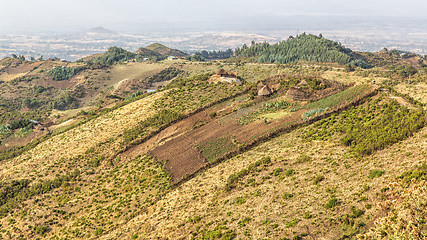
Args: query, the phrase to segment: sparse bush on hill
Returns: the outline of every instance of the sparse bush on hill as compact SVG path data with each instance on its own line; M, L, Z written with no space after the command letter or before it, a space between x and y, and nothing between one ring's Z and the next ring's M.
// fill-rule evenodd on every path
M423 181L421 180L427 181L427 163L422 164L422 165L415 167L415 169L408 171L398 176L398 179L402 179L403 183L407 184L409 185L412 179L414 179L418 181Z
M374 221L374 226L369 229L366 233L358 235L357 239L373 240L390 239L406 239L410 240L427 239L427 193L426 182L423 180L419 181L415 179L412 179L409 184L402 185L395 182L388 185L390 189L386 200L377 204L379 211L385 211L386 213L383 217L379 218Z
M30 186L31 181L27 179L17 180L13 180L9 182L0 182L0 216L3 217L9 213L13 209L17 207L24 201L34 196L47 193L56 188L59 188L64 182L68 182L76 179L80 175L80 171L76 170L66 175L59 176L51 180L44 181L34 184Z
M332 197L332 199L331 197L325 205L325 208L328 209L332 209L337 206L341 204L339 200L335 197Z
M400 141L412 135L419 130L425 125L424 114L422 110L408 109L399 105L396 101L380 103L370 103L364 106L360 106L343 112L338 116L334 115L328 118L315 123L305 134L305 138L309 140L318 139L318 140L329 139L335 133L344 133L342 140L343 144L352 147L358 154L370 154L377 150L382 149L389 145Z
M182 114L172 110L166 109L162 109L156 114L139 123L136 127L129 129L125 130L123 134L124 142L126 144L140 137L142 137L149 132L150 128L153 130L165 124L167 124L181 118Z
M243 169L240 171L232 174L228 177L226 185L226 189L228 190L232 190L232 189L237 187L240 180L250 173L252 173L258 171L258 167L261 166L266 166L270 164L271 162L271 158L269 157L264 157L249 165L248 169Z
M385 171L381 170L375 169L377 170L370 170L368 177L369 178L373 178L382 176L384 173L384 172Z
M193 240L231 240L235 238L237 234L236 235L235 231L230 229L224 225L218 225L212 230L208 230L205 228L203 228L193 233L193 237L192 235L191 238Z
M166 81L170 80L176 77L184 72L184 71L173 67L169 67L165 69L156 74L155 74L147 79L148 82L151 83Z

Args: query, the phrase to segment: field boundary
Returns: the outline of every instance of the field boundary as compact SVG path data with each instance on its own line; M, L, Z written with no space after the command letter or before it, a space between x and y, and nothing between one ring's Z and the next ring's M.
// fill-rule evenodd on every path
M251 87L233 95L228 96L224 98L220 99L200 108L194 110L168 123L164 124L161 126L156 130L151 132L146 136L135 140L130 143L123 148L117 151L114 155L109 158L110 163L113 164L113 160L119 155L131 149L136 146L145 142L159 133L168 127L180 121L190 117L209 108L213 106L224 102L234 98L238 97L247 93L251 90Z
M286 126L279 126L275 129L260 136L252 140L248 143L243 146L237 147L236 151L229 152L214 161L210 162L207 161L207 164L198 170L193 173L187 175L183 178L175 183L171 183L171 187L173 188L177 187L181 184L191 179L200 173L219 164L220 163L237 155L245 152L259 145L279 136L283 134L288 133L296 129L313 123L337 113L347 110L353 106L357 106L363 103L368 98L374 96L378 93L378 87L374 87L371 91L361 96L357 99L352 101L345 105L339 107L332 110L316 116L308 120L301 120L296 123ZM153 156L156 161L160 163L157 159Z

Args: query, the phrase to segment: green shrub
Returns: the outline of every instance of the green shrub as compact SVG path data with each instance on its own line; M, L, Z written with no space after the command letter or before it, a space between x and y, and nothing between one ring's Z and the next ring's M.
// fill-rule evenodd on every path
M368 177L369 178L373 178L382 176L384 173L384 171L382 170L370 170Z
M405 184L409 184L412 179L421 180L427 180L427 164L425 163L421 164L423 165L418 166L413 170L412 170L405 172L399 176L397 177L400 179L402 179Z
M293 197L293 194L291 193L284 193L282 196L283 199L286 200L287 200Z
M50 227L46 226L37 226L39 227L35 227L35 230L36 234L40 235L44 235L51 230Z
M126 61L132 59L136 57L136 54L118 47L110 47L104 54L100 56L87 61L88 66L92 68L101 68L107 65L111 65L115 63L120 62Z
M340 205L340 204L339 200L335 197L332 197L332 198L328 200L329 201L325 204L325 208L327 209L331 209L339 205Z
M322 175L318 175L314 178L313 183L316 184L317 184L325 179L326 178Z
M300 223L300 220L295 218L296 219L291 220L293 221L288 221L285 225L286 228L290 228L296 226L299 221Z
M97 236L102 234L103 233L103 229L102 228L98 228L97 230L96 228L95 235Z
M184 73L184 71L177 69L173 67L169 67L165 69L156 74L155 74L147 79L148 82L151 83L159 82L163 81L167 81L172 79L183 73Z
M292 169L287 169L284 173L285 176L289 176L293 175L295 171Z

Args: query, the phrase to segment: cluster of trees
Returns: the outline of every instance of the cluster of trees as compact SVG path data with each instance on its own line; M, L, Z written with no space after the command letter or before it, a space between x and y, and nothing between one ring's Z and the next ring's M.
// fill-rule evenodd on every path
M57 81L68 80L79 72L85 69L84 68L84 67L71 68L69 67L54 67L54 68L48 71L47 70L47 74L51 76L53 80Z
M242 47L235 50L235 55L243 57L256 58L259 62L282 63L280 64L295 62L300 60L320 62L335 62L343 65L350 64L362 67L368 67L368 65L362 60L357 61L351 54L351 50L344 47L339 43L326 39L321 35L318 36L304 33L295 37L289 37L289 39L272 45L266 42L260 43L255 43L254 40L249 48L245 43Z
M14 120L10 122L8 126L12 130L23 128L32 128L34 124L32 121L25 119L22 119L18 120Z
M345 127L343 129L346 133L342 141L346 146L351 146L360 154L370 154L377 150L383 149L386 146L393 144L413 135L413 133L424 127L424 115L422 111L409 110L400 106L395 102L391 103L382 105L382 114L378 117L366 123L359 123L352 126L351 128Z
M79 103L78 99L71 93L67 92L59 95L49 100L43 100L36 98L26 98L22 100L22 105L23 107L27 107L34 110L41 109L47 110L52 109L63 110L74 109L78 107Z
M148 78L147 80L149 83L153 83L157 82L166 81L170 80L183 73L185 71L172 67L168 67L160 72Z
M214 51L216 50L210 51L203 50L199 52L196 52L193 56L189 56L185 59L195 61L218 60L221 59L227 59L233 56L233 54L234 54L232 49L229 49L225 51L218 50L220 51Z
M77 99L69 94L70 93L65 93L56 97L47 103L48 108L51 109L64 110L77 108L79 104Z
M17 59L24 61L26 60L25 57L26 56L13 54L12 55L11 54L12 58Z
M166 59L166 56L160 54L154 51L142 48L136 53L131 52L119 47L114 46L109 48L105 53L100 56L91 59L86 61L87 67L93 69L97 69L112 65L116 63L127 61L134 59L137 61L141 61L148 57L148 60L159 61Z
M22 101L22 105L25 107L27 107L31 109L36 109L41 107L42 105L42 101L40 99L34 98L26 98Z
M388 70L389 68L391 71L386 73L386 77L394 77L407 78L416 74L418 71L416 68L411 65L407 64L403 65L394 65L388 66Z
M117 62L127 61L133 59L138 55L119 47L113 46L115 47L110 47L104 54L98 57L92 59L86 62L91 68L101 68L106 66L111 65Z
M18 59L22 61L26 61L26 59L24 55L20 55L12 54L11 57L15 59ZM44 59L42 55L38 58L30 57L31 62L32 61L37 61L35 60L41 61L45 60Z

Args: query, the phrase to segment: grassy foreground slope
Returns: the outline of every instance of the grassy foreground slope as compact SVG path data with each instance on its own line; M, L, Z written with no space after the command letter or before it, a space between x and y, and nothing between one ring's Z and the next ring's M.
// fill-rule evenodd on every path
M387 208L378 203L387 201L391 191L388 183L397 181L399 176L426 164L427 154L426 127L412 137L390 146L369 156L362 157L341 143L339 135L327 140L317 140L309 141L304 137L311 128L307 127L281 136L224 162L196 176L167 194L143 214L133 219L125 225L101 237L101 239L133 238L142 239L177 239L194 237L194 239L264 239L328 239L355 238L357 234L367 231L377 218L387 214ZM230 181L237 178L235 186L230 189ZM421 206L425 207L426 199L419 198ZM408 176L405 181L400 183L405 190Z
M115 151L109 148L114 148L114 142L118 136L124 131L116 126L129 125L133 125L140 121L153 115L155 111L150 108L154 101L158 98L162 96L162 92L134 102L82 125L47 140L28 152L14 159L2 162L1 174L6 178L14 178L35 177L39 173L44 173L46 169L51 167L66 159L71 159L79 155L83 155L88 149L93 148L99 144L105 144L110 139L114 140L108 144L112 144L108 147L104 146L106 150ZM29 171L30 168L34 171Z
M53 137L17 158L2 162L0 188L0 236L5 239L88 239L92 238L111 239L176 239L183 238L210 239L301 239L335 239L347 236L351 238L373 226L375 218L384 216L388 209L377 208L377 203L388 199L390 193L388 184L407 171L416 170L421 180L425 175L424 165L426 157L426 128L411 130L403 141L376 149L372 155L357 154L356 145L344 146L342 140L346 132L335 130L325 136L323 129L336 128L335 124L354 122L363 125L371 119L360 112L370 103L378 107L372 117L383 116L383 103L396 105L390 93L382 93L380 103L375 99L355 109L336 116L340 121L331 117L323 122L275 138L200 173L178 186L171 187L169 174L150 156L143 151L130 158L122 158L116 153L125 147L140 143L144 138L177 115L160 114L162 109L186 114L213 101L242 91L245 86L207 83L203 74L192 78L173 81L171 86L179 87L154 94L102 115L80 126ZM237 64L223 64L226 69L241 69L250 83L279 72L324 74L331 78L342 82L373 83L373 79L334 69L327 65L313 66L295 66L252 64ZM187 63L178 68L185 70L192 69L191 73L218 68L220 64L203 64ZM399 110L398 119L415 115L416 107L409 107L414 110ZM307 138L308 132L316 132L318 137L311 139ZM315 102L308 105L315 109L324 108ZM412 172L407 178L418 175Z

